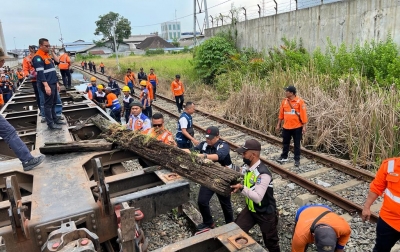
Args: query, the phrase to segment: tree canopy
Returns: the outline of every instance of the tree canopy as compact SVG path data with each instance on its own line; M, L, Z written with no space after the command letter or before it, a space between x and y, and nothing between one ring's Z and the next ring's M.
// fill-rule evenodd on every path
M119 44L123 42L123 39L128 39L131 34L131 25L130 21L117 13L111 12L104 15L100 15L98 20L95 23L97 27L94 34L103 36L102 40L94 42L100 46L106 46L105 42L110 41L111 43L111 49L115 52L115 46L118 50ZM115 32L116 36L116 41L117 45L114 44L114 26L116 23L116 28Z

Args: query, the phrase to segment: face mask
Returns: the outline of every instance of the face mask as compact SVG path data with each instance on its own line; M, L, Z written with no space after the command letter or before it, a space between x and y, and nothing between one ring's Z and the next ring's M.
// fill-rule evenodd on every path
M251 160L249 159L243 158L243 162L247 165L250 166L251 162Z

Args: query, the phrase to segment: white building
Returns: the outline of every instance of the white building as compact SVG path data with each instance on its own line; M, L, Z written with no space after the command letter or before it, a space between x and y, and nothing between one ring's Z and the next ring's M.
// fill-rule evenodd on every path
M161 24L161 37L165 40L171 40L175 39L179 40L181 36L181 26L179 21L175 22L166 22Z

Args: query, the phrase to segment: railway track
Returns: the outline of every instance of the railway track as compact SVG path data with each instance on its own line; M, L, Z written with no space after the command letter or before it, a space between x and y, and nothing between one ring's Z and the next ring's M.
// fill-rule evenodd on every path
M281 140L273 136L246 127L235 123L201 110L197 110L193 117L194 127L199 133L203 134L208 126L217 126L220 130L221 138L229 144L233 151L246 141L245 140L253 138L259 140L262 145L262 153L261 160L272 168L273 172L279 175L280 179L275 180L275 184L286 185L290 182L294 183L310 192L297 195L294 202L301 205L314 201L319 196L328 201L338 206L352 216L357 214L361 214L363 201L352 199L353 195L358 194L353 192L360 191L367 195L369 182L373 180L374 176L372 173L347 164L345 161L336 159L320 153L315 152L302 148L302 156L300 168L294 167L294 161L289 159L290 163L280 164L275 161L280 154L281 148ZM153 110L161 112L176 120L180 116L175 105L175 101L158 94L157 99L153 104ZM381 206L381 201L378 200L376 204L370 209L374 212L371 216L371 221L376 223L378 216L378 212ZM76 67L76 69L86 74L94 76L103 81L108 82L105 76L100 74L95 74L83 71ZM325 179L334 179L330 186L323 182ZM123 81L115 79L122 86L124 85ZM233 152L231 156L237 156Z

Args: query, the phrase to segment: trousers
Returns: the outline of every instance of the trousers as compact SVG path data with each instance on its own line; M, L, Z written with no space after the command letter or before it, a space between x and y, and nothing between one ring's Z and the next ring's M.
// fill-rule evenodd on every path
M38 88L38 91L40 99L40 115L41 117L45 117L44 107L45 99L45 94L42 90L42 88ZM61 98L59 92L57 92L57 100L55 108L55 111L57 116L61 116L62 114L62 108L63 110ZM41 85L43 85L42 83Z
M178 96L175 96L176 105L178 109L178 110L180 114L183 109L184 97L183 95L182 95Z
M9 146L15 154L20 160L22 162L26 162L32 159L33 157L30 153L29 149L27 147L17 134L17 133L14 127L1 115L0 116L0 137L4 139L4 140Z
M294 129L284 129L284 127L282 132L283 140L283 148L281 156L283 158L287 158L288 156L291 138L293 138L294 146L294 160L296 161L300 161L300 145L302 137L302 127Z
M45 92L45 88L43 84L41 84L41 91L43 92L44 96L44 115L48 126L52 126L55 122L57 120L57 116L55 110L56 105L57 101L57 95L58 93L57 88L57 84L49 84L49 86L51 90L51 94L49 95Z
M67 70L60 70L61 73L64 86L68 88L71 88L71 74L69 70L70 69L65 69Z
M213 218L211 214L209 203L211 199L215 192L206 187L202 186L201 185L198 197L198 206L201 214L203 218L203 223L209 225L213 224L214 223ZM222 208L226 224L232 222L233 222L233 211L231 203L231 199L229 195L228 197L217 194L217 196Z
M400 232L391 227L390 225L386 223L383 219L379 218L377 223L376 230L376 243L373 249L373 252L390 252L392 247L394 246L396 242L400 240Z

